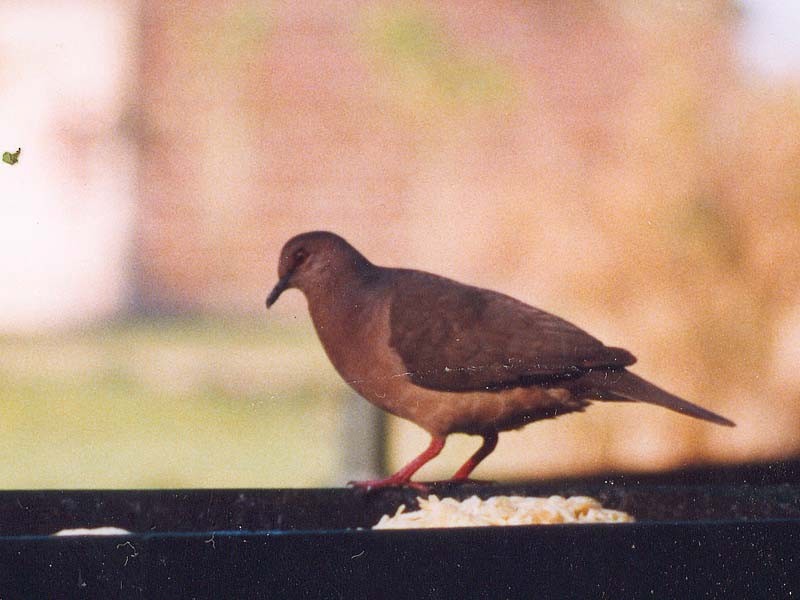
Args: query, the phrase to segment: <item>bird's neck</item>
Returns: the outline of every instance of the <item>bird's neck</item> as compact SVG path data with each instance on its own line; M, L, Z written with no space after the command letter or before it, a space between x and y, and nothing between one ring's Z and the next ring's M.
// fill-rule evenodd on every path
M337 306L343 302L349 300L351 296L357 296L362 293L379 277L381 270L360 255L345 261L339 261L321 268L316 274L312 283L302 286L302 290L308 299L311 309L322 308L332 305Z
M304 291L308 301L310 314L323 345L333 338L347 337L357 335L365 321L365 314L375 308L375 303L367 300L377 292L379 297L384 280L383 269L365 261L361 263L352 264L346 269L341 268L329 270L325 281Z

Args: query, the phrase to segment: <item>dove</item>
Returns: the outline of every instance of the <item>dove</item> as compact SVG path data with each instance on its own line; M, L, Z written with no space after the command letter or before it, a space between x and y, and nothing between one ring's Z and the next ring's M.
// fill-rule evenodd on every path
M460 433L482 436L482 445L447 481L466 482L476 467L496 448L499 432L521 428L536 421L582 411L595 401L645 402L722 426L735 426L732 421L659 388L627 369L637 361L628 350L606 345L572 323L499 292L492 291L419 270L375 266L343 238L331 232L313 231L292 237L279 252L278 281L265 302L269 309L287 289L297 289L305 295L313 324L327 356L342 378L363 398L391 414L413 422L431 435L430 444L422 453L390 477L351 483L364 489L418 485L410 479L420 468L440 453L449 434Z

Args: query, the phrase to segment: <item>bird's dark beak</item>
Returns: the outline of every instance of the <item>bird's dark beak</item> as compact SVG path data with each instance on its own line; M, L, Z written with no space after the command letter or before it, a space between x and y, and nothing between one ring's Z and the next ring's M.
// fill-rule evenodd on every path
M266 300L266 307L269 309L287 288L289 284L293 271L289 271L284 276L280 278L278 282L268 296Z

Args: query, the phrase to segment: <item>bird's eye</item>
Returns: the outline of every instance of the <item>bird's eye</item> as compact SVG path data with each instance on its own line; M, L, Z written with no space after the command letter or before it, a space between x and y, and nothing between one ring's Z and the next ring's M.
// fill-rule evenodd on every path
M293 256L294 262L296 266L300 264L305 261L308 256L308 252L304 248L300 248L295 252Z

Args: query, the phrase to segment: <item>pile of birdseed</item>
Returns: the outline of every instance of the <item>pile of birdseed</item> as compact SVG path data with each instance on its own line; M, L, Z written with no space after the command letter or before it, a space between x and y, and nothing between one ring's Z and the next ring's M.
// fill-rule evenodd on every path
M419 511L405 512L405 505L400 506L394 516L384 515L372 529L398 529L521 525L542 524L587 523L612 523L633 522L635 518L624 512L605 508L594 498L583 496L564 497L560 496L540 497L496 496L483 500L474 495L462 501L447 497L440 499L433 494L426 499L418 497Z

